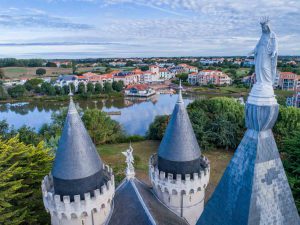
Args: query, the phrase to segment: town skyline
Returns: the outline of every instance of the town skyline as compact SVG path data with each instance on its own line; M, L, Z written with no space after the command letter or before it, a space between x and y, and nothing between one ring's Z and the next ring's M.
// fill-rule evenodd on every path
M1 0L0 21L0 57L60 59L97 58L159 57L190 56L194 57L223 56L245 56L257 42L260 33L259 18L268 14L271 20L271 25L275 33L279 33L278 38L280 42L280 55L300 55L300 46L298 41L300 37L300 26L296 21L300 20L300 3L295 1L255 1L250 5L243 1L237 3L233 1L197 1L193 0L171 1L91 0L34 0L29 2L21 0Z

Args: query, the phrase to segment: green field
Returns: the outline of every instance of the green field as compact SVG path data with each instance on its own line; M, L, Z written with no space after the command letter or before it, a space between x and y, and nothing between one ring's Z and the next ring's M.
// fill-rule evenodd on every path
M249 89L247 88L239 88L232 86L228 86L226 87L217 87L213 88L203 87L193 87L188 89L187 92L196 93L196 94L205 95L227 96L231 96L235 97L246 96L248 95Z
M113 144L101 145L98 149L100 155L103 160L113 168L115 175L116 182L118 183L125 177L124 173L126 165L125 162L125 158L121 152L126 150L130 144L126 143L123 143L121 144ZM135 164L136 176L140 179L149 184L148 173L148 161L150 156L154 153L156 153L159 146L159 141L154 141L146 140L148 141L137 142L131 143L134 150ZM204 151L203 154L210 160L211 164L210 184L207 189L207 197L209 197L214 190L220 179L225 169L234 152L217 149L217 150Z
M55 77L61 74L68 74L72 73L72 69L68 68L63 68L45 67L4 67L3 70L6 78L14 78L27 77L25 78L39 77L36 75L36 71L38 68L42 68L46 69L46 74L43 76L48 76Z

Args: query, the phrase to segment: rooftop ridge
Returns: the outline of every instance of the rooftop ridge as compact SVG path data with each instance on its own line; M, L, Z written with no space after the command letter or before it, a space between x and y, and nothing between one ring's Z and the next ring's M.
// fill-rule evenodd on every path
M131 184L141 204L148 217L150 221L153 225L156 225L156 223L153 217L149 211L144 201L137 188L134 182L133 183L133 179L129 180L129 181Z

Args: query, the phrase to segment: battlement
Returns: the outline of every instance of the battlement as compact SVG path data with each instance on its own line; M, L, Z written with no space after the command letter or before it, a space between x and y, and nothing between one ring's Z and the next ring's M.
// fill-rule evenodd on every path
M52 175L50 174L45 177L42 182L43 201L46 209L51 215L55 215L60 219L64 218L69 219L79 218L83 215L88 216L92 213L100 212L106 209L110 210L115 190L114 176L112 170L109 166L105 165L103 168L109 175L110 180L99 189L94 190L93 195L90 193L84 193L84 199L81 199L79 194L74 196L74 201L71 201L70 196L66 196L60 197L62 196L54 194L53 179Z
M189 174L185 174L184 179L181 173L174 176L170 173L167 174L163 171L159 171L157 163L157 155L155 154L150 157L149 164L149 175L153 188L155 195L171 210L177 215L185 218L191 225L195 224L202 212L204 208L205 190L208 184L210 175L210 165L209 161L206 157L202 157L201 162L201 170L197 173Z
M209 181L210 173L210 165L209 160L205 157L203 157L202 163L204 166L203 170L199 171L198 173L194 173L192 178L190 174L185 174L185 179L183 179L181 174L176 174L175 178L171 173L166 174L164 171L159 171L156 162L156 153L150 157L149 164L149 175L153 186L157 189L161 189L162 192L166 191L169 193L175 193L183 191L186 193L194 192L202 190L206 188Z

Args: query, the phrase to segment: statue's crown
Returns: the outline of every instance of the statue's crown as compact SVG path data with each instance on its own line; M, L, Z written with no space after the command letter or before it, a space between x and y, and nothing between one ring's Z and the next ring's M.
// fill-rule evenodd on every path
M260 22L261 25L269 23L270 20L268 16L263 16L265 17L261 17Z

